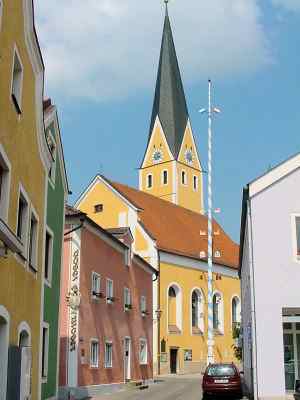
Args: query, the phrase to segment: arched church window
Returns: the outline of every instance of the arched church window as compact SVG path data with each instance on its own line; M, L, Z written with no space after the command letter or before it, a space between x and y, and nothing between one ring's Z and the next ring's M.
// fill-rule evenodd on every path
M215 293L213 297L213 329L219 332L219 333L223 333L223 302L222 297L220 293Z
M198 188L198 180L197 176L194 175L193 178L193 187L196 192Z
M232 300L232 329L237 328L240 323L241 318L240 301L238 297L236 295Z
M182 299L181 290L178 285L173 285L169 287L168 292L168 327L169 333L177 334L181 333L182 321Z
M203 304L203 297L201 292L199 289L195 289L192 293L191 303L192 319L192 333L195 334L199 334L203 333L204 329L204 325Z

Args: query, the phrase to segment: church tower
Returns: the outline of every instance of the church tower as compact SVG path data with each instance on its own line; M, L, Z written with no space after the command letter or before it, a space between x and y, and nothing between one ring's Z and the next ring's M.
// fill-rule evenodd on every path
M185 96L168 13L168 7L166 3L166 11L157 79L150 129L147 146L139 173L139 189L143 191L169 201L173 203L200 213L204 213L203 196L203 180L202 169L190 122Z

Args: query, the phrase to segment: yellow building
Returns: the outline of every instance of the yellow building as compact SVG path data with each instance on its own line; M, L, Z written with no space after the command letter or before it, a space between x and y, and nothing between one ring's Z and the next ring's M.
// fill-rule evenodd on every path
M153 283L154 305L153 313L154 329L154 363L157 373L184 373L200 371L207 362L207 218L204 214L202 169L191 127L168 14L166 14L163 35L156 89L149 136L147 146L139 174L139 190L109 180L102 176L96 176L75 205L97 223L106 228L129 227L134 237L133 250L153 265L159 272L159 279ZM233 242L215 220L213 225L214 241L213 287L214 291L214 335L215 339L214 356L216 361L235 361L233 347L234 343L233 332L240 319L240 284L238 276L238 245Z
M11 400L29 398L36 400L40 398L40 377L41 353L40 348L41 324L43 308L42 303L43 294L42 286L44 250L47 177L51 162L51 157L45 138L43 116L43 87L44 67L34 27L32 0L10 0L0 2L0 186L0 400L7 399Z

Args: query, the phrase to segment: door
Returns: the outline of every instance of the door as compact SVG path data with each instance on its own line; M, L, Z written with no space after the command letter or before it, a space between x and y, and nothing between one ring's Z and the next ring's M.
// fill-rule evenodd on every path
M170 349L170 370L171 374L176 374L177 372L177 361L178 349Z
M126 382L130 380L131 378L131 372L130 363L131 353L130 355L131 349L131 342L130 338L125 338L124 341L124 381Z
M290 391L294 389L295 375L295 361L294 346L293 333L284 333L284 356L285 378L285 382L286 390Z

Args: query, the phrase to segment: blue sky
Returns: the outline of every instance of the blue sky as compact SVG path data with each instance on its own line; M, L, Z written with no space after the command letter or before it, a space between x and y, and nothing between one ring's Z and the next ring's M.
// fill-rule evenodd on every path
M223 211L216 217L227 232L238 242L239 234L242 186L291 155L300 151L300 76L299 34L300 12L300 0L207 0L202 2L191 0L188 7L186 2L171 0L169 8L171 21L193 129L203 165L207 166L207 119L197 111L207 104L207 78L212 78L214 103L223 111L214 121L214 205ZM142 2L135 0L73 0L71 9L69 0L36 0L37 28L46 66L46 92L58 106L61 129L69 180L73 195L69 198L72 203L97 172L120 182L136 186L138 179L138 168L146 146L152 107L163 23L163 7L160 1Z

